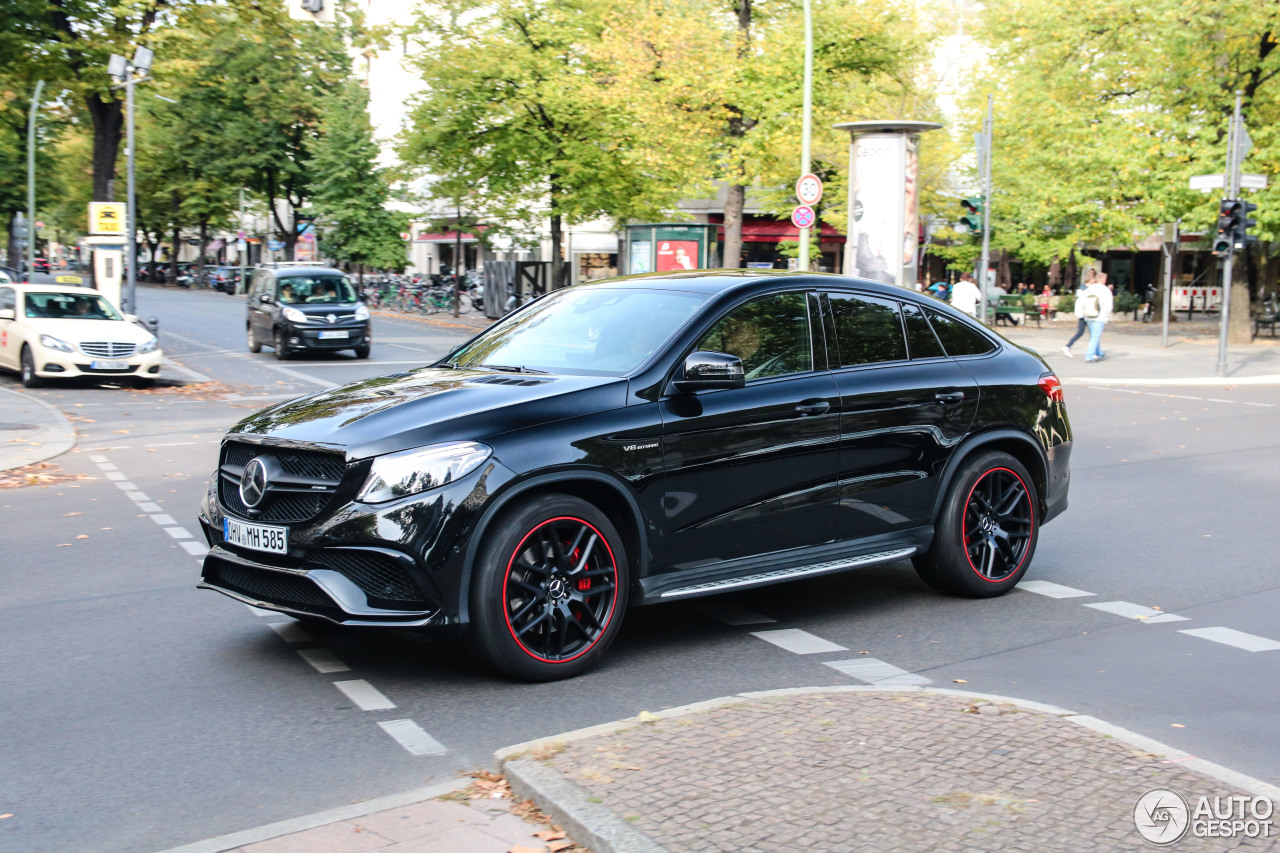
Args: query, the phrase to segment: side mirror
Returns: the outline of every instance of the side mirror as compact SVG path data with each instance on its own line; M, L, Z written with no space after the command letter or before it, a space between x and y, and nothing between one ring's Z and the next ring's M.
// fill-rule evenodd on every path
M132 323L137 323L139 320L138 315L130 313L126 313L124 316L124 321Z
M158 335L159 327L159 318L155 316L151 316L144 322L144 326L153 334Z
M702 390L739 388L745 386L745 374L741 359L732 355L716 352L699 351L690 354L685 360L682 376L674 382L676 389L682 392L691 392Z
M15 320L15 310L6 308L7 309L0 309L0 320Z
M270 294L265 293L259 295L259 302L265 304L271 304L273 300Z

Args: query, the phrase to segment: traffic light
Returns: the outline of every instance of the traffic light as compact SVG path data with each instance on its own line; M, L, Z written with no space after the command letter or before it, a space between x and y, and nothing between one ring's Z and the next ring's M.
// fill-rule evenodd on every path
M982 231L982 216L984 201L982 197L963 198L959 203L966 213L958 219L958 224L961 229L976 233Z
M1214 255L1219 256L1229 255L1233 252L1236 239L1238 206L1240 202L1230 199L1223 199L1220 204L1216 233L1212 250Z
M1235 241L1246 246L1250 243L1256 242L1257 238L1248 233L1249 229L1257 225L1257 220L1248 217L1256 209L1258 205L1240 200L1239 204L1238 221Z

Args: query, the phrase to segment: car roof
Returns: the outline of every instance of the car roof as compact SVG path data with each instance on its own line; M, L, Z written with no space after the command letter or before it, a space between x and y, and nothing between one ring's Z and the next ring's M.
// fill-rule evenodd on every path
M577 287L643 286L647 288L688 291L717 295L770 283L778 284L794 282L797 286L820 288L829 287L853 287L869 292L896 298L916 292L898 286L835 274L778 270L727 270L695 270L684 272L666 272L635 275L582 283Z
M84 286L61 284L24 283L3 284L7 287L14 287L20 290L26 290L43 292L90 293L101 296L100 292L94 288Z
M278 278L321 274L341 276L347 275L339 269L326 267L314 266L306 267L288 267L276 268L266 267Z

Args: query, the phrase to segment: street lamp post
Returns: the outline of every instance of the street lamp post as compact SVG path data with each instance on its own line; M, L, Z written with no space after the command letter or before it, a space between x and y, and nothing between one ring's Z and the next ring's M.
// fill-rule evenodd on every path
M813 55L813 32L811 0L804 0L803 7L805 44L804 53L802 140L802 159L800 172L802 176L809 173L811 166L811 134ZM799 228L799 249L797 267L798 271L808 271L809 265L810 227Z
M37 81L30 107L28 123L28 206L26 227L27 249L27 281L34 269L35 245L35 151L36 119L39 103L44 86L43 79Z
M139 45L132 60L112 53L108 66L108 72L119 82L112 88L125 87L126 97L127 192L126 230L127 234L127 312L136 314L136 269L137 265L135 167L134 98L134 83L146 81L153 61L153 50ZM135 78L135 72L140 72L140 76Z

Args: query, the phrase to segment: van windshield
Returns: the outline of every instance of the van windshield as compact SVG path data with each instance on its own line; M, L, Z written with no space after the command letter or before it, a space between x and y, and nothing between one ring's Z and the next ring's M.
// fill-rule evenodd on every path
M353 303L357 301L355 290L347 276L325 275L315 276L291 276L280 279L278 286L278 301L283 304L330 304Z

